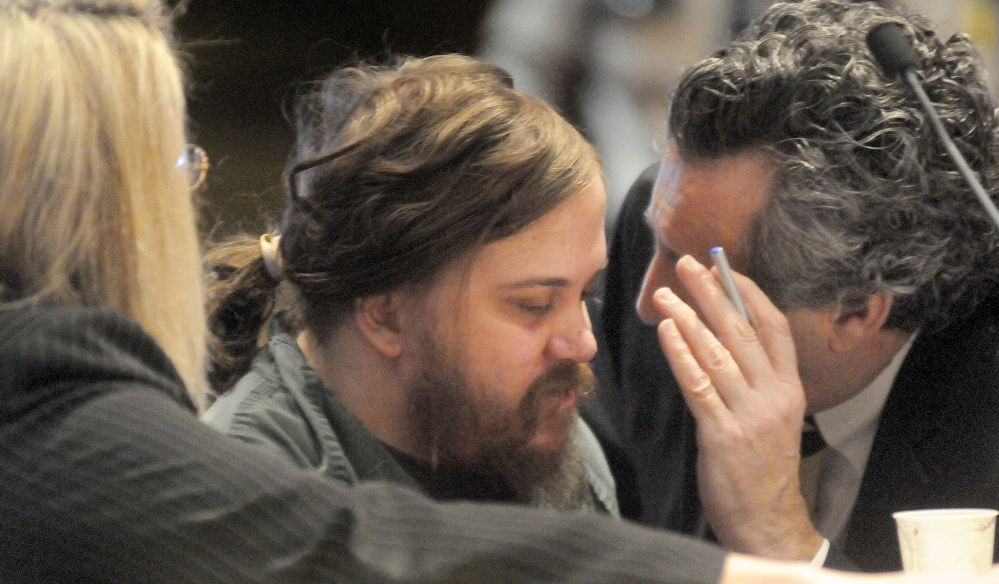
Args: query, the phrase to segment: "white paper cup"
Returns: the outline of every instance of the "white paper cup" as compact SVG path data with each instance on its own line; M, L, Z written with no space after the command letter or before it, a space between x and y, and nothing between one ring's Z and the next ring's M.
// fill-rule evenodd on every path
M892 514L896 521L904 571L908 573L923 573L948 570L978 573L986 572L991 566L993 559L994 539L997 510L987 509L932 509L897 512Z

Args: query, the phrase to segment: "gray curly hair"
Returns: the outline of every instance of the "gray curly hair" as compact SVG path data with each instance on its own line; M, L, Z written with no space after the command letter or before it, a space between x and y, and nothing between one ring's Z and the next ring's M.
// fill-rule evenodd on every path
M993 288L999 275L999 237L935 135L909 88L900 80L887 78L872 59L865 44L866 32L879 23L896 22L913 39L920 61L917 71L952 137L994 199L999 187L999 137L996 114L976 51L966 34L942 40L922 17L900 15L869 3L821 0L773 6L737 40L686 72L675 95L670 116L670 133L682 159L717 158L754 149L769 152L778 170L773 193L751 224L748 237L749 273L781 309L816 308L839 302L847 311L861 310L871 295L888 291L895 301L886 326L902 330L937 329L971 311Z

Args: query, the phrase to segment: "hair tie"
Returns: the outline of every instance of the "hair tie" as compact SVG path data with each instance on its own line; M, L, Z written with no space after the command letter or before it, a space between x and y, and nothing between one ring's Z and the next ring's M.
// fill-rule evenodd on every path
M275 282L280 282L283 278L282 262L279 253L279 247L280 235L272 235L268 233L261 236L259 241L263 260L266 269L268 273Z

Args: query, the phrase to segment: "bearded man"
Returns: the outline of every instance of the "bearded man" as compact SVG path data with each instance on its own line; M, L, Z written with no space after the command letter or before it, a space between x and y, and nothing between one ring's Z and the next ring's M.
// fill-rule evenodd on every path
M576 410L580 399L593 391L594 381L586 364L597 350L584 302L607 255L603 227L606 200L597 155L581 136L544 103L513 89L505 72L463 56L410 59L389 67L359 66L334 73L302 106L297 151L288 173L290 202L279 230L280 237L228 243L210 253L210 320L215 343L212 377L221 395L204 419L224 432L347 483L378 479L408 484L440 500L490 500L617 513L614 486L602 450ZM270 317L283 290L295 299L291 309Z

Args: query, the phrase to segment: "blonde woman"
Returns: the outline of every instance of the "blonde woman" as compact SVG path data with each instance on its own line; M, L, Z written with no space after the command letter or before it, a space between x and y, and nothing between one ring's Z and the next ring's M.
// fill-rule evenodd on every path
M168 15L158 3L147 0L5 0L0 7L0 361L0 579L6 582L558 582L717 582L759 581L842 582L847 577L722 553L709 546L603 519L504 507L435 505L409 492L384 485L347 488L233 442L198 422L193 414L204 384L199 266L184 135L181 78L170 47Z

